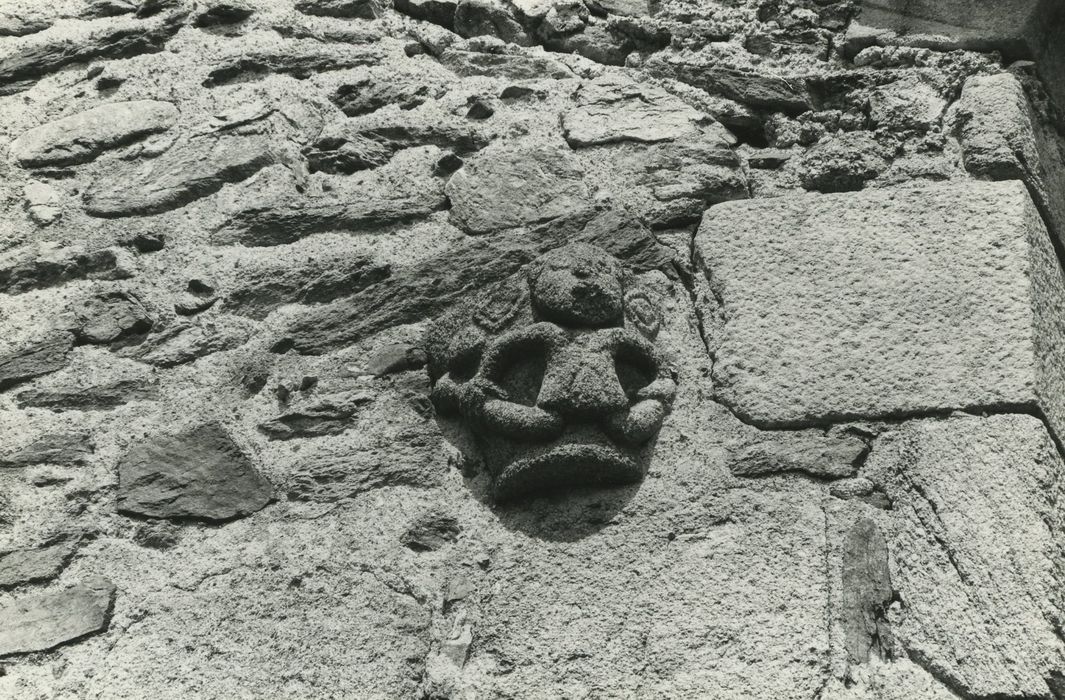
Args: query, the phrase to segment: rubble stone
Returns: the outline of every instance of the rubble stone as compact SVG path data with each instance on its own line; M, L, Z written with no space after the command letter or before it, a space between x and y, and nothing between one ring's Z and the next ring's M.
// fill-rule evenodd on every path
M36 548L10 551L0 555L0 590L30 583L35 583L50 580L59 574L73 555L74 549L71 543L62 541Z
M557 218L590 203L590 194L583 178L583 172L564 145L533 143L526 144L491 145L466 162L449 180L445 191L452 204L452 219L463 229L476 234Z
M33 378L54 372L66 366L69 361L69 355L74 343L74 336L67 332L52 332L39 339L0 354L0 389L5 389Z
M130 449L119 462L118 508L122 512L157 518L191 518L212 521L222 521L256 512L264 507L272 498L272 488L251 462L219 425L211 423L189 430L177 435L156 435Z
M562 124L567 142L574 148L603 144L626 140L649 143L672 140L682 136L697 133L697 122L706 117L663 90L642 87L633 81L605 77L582 85L576 96L577 107L562 116Z
M34 221L43 226L51 225L62 216L62 205L61 194L52 186L40 181L29 181L24 188L24 196L27 210Z
M863 440L852 436L828 436L818 431L788 431L780 434L766 435L764 439L747 445L729 460L729 470L737 476L758 476L796 471L823 478L842 478L853 476L868 448Z
M14 94L28 89L42 77L75 63L93 60L122 58L160 51L162 47L182 26L182 16L178 13L144 22L125 18L108 26L89 25L74 32L61 32L43 31L33 36L16 50L0 58L0 95Z
M107 628L116 587L104 577L94 577L80 584L55 593L19 597L3 605L2 610L6 623L0 633L0 656L48 650Z
M63 430L42 434L24 446L0 455L0 468L17 468L45 464L52 464L64 466L80 466L86 464L96 449L90 433L84 430Z
M79 246L66 247L47 244L22 246L9 251L0 258L0 289L9 294L23 293L33 289L45 288L80 279L111 280L121 280L133 276L135 264L129 252L119 248L103 248L89 249Z
M136 182L143 183L138 189L127 186L131 175L124 173L110 181L106 180L97 183L85 193L85 209L91 216L106 217L120 217L159 213L182 206L194 200L217 192L224 184L245 179L273 161L268 145L262 140L253 137L223 136L218 138L204 137L172 148L160 157L146 163L134 177Z
M849 132L826 138L806 152L800 161L802 183L805 189L823 192L844 192L861 189L867 181L874 179L888 167L885 149L867 132Z
M423 218L446 206L444 183L433 174L434 166L442 156L440 149L431 146L403 150L382 167L348 177L336 177L317 173L302 193L287 172L273 172L241 189L234 188L222 201L222 209L227 218L213 235L219 243L237 242L251 246L265 246L289 243L311 234L331 229L360 230Z
M101 153L144 136L165 131L174 125L178 116L177 108L170 102L140 100L136 101L110 103L45 124L25 132L11 143L11 152L23 167L38 167L75 164L90 161Z

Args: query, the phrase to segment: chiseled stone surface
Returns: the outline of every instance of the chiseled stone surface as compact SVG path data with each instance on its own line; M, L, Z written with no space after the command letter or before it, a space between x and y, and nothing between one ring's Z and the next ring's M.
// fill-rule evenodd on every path
M145 100L105 104L40 126L23 133L11 145L11 152L24 167L35 167L76 164L91 160L105 150L122 145L142 136L167 130L175 123L178 115L177 107L168 102Z
M1030 103L1022 83L1014 74L1000 73L995 75L973 76L966 81L956 106L955 129L959 135L965 168L976 176L994 180L1019 179L1024 181L1038 206L1047 218L1048 227L1058 240L1065 242L1065 144L1060 139L1051 114L1041 114Z
M1065 613L1061 561L1065 538L1062 502L1065 464L1040 419L1023 415L1004 415L982 418L967 416L912 422L882 435L875 443L864 473L883 487L894 506L879 517L890 556L890 577L899 602L890 614L892 634L906 653L965 697L1053 697L1049 685L1058 689L1065 662L1065 647L1057 632Z
M762 426L800 425L857 417L886 417L955 409L1019 407L1045 410L1053 425L1061 426L1062 342L1059 327L1065 304L1061 272L1040 216L1021 182L970 182L836 195L787 197L722 204L707 211L695 242L724 319L723 330L707 339L715 348L714 380L718 397L743 417Z

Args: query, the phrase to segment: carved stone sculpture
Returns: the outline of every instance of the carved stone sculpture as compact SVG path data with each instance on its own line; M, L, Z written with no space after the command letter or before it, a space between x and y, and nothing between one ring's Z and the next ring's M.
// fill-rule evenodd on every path
M627 484L641 480L645 472L648 452L674 399L676 385L654 342L662 322L657 298L605 251L587 244L572 244L543 255L513 277L434 325L427 341L433 401L441 415L459 417L472 432L493 481L493 495L498 502L533 493L578 486Z

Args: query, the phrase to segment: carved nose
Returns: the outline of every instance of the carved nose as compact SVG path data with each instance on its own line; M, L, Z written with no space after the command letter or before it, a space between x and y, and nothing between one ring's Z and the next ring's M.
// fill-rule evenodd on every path
M579 356L570 355L561 357L547 368L536 405L557 413L586 420L604 417L628 406L628 399L618 379L613 360L608 354L586 354Z

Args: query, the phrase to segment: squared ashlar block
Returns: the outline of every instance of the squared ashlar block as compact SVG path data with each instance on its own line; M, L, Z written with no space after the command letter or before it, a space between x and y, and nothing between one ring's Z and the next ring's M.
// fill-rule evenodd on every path
M1059 436L1065 423L1065 290L1061 269L1044 224L1023 183L967 181L829 195L809 194L724 203L707 210L696 238L696 250L725 320L715 344L714 379L717 397L740 417L760 427L799 427L841 420L899 418L960 410L1042 412Z

